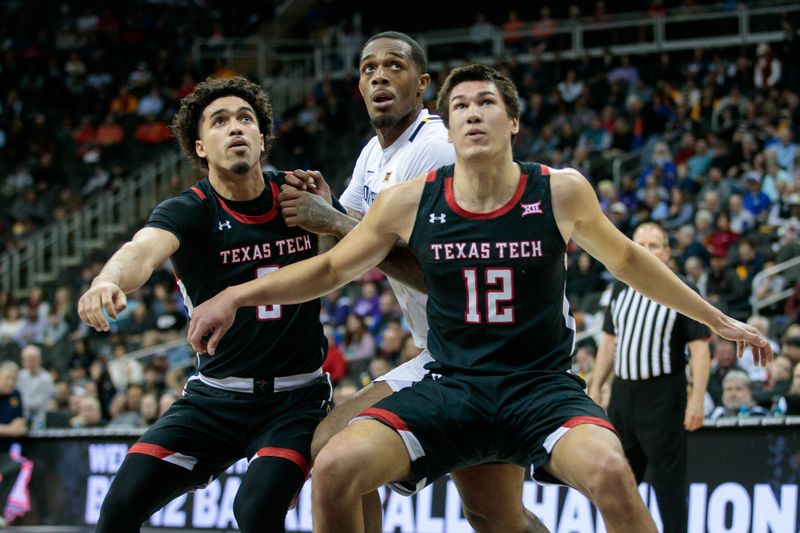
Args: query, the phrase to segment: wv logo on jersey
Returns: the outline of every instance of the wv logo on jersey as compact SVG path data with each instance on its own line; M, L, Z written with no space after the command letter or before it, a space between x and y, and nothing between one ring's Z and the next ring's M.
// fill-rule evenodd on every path
M220 232L224 229L232 229L230 220L225 220L224 222L220 221L218 224Z
M522 217L524 217L533 214L543 214L543 210L541 206L541 201L530 204L519 204L523 207Z
M429 213L429 222L432 223L437 222L441 223L445 223L446 219L446 214L441 212L438 216L433 213Z

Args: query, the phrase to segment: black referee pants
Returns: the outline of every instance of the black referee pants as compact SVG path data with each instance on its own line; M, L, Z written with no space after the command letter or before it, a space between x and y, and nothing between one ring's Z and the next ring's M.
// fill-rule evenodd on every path
M614 379L608 414L620 436L625 453L638 483L643 480L648 465L652 476L651 484L655 491L664 528L664 533L686 533L688 520L687 435L683 426L687 397L685 376L681 368L677 373L639 381Z

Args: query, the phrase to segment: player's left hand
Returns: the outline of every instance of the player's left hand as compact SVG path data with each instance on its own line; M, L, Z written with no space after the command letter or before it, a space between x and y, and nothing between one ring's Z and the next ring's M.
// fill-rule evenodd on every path
M222 337L230 328L234 321L237 309L228 288L193 309L187 335L187 340L194 351L214 355L217 347Z
M329 186L322 175L319 171L303 170L298 169L286 174L285 180L287 185L298 190L306 191L311 194L319 196L329 204L332 204L332 194Z
M692 396L688 399L685 413L684 424L685 431L694 431L703 426L704 418L703 399L702 397L696 398Z
M766 338L754 327L727 316L723 315L720 323L712 327L712 330L721 337L736 342L737 346L737 358L742 358L745 346L750 346L752 351L755 365L765 367L773 358L773 352L770 344Z

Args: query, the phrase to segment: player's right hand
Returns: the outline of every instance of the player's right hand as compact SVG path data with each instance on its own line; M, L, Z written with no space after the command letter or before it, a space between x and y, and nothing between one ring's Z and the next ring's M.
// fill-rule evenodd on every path
M78 303L78 314L82 321L97 331L108 331L110 326L106 316L103 311L113 320L117 319L118 313L125 309L127 305L127 299L125 294L116 284L109 282L97 282L82 295Z

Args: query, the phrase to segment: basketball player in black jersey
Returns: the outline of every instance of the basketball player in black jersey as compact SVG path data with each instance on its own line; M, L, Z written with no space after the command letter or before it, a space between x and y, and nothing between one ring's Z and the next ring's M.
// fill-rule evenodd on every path
M283 531L287 509L306 479L310 466L310 444L314 430L327 411L331 394L330 382L321 370L327 347L319 320L319 300L312 300L296 305L267 305L243 310L236 316L228 342L213 355L197 353L198 374L188 381L182 397L133 445L119 470L102 505L97 531L114 533L138 531L148 517L178 495L205 485L241 457L250 461L233 505L234 515L242 532ZM78 303L81 320L100 331L109 330L104 310L113 320L126 305L126 294L139 288L166 259L171 257L177 282L189 310L228 287L259 277L317 254L317 237L299 228L288 228L279 213L277 196L285 174L261 171L260 157L267 149L272 123L272 108L263 89L243 78L203 81L182 103L172 126L184 152L207 171L207 178L156 207L145 227L114 254Z
M556 170L538 164L513 162L511 142L519 127L518 95L512 82L494 70L477 64L454 69L441 88L436 106L456 150L456 164L382 192L362 222L329 252L254 281L228 289L196 309L188 339L197 349L215 349L238 311L266 303L297 302L319 296L380 262L399 238L407 242L421 263L428 291L429 347L435 358L429 378L380 401L330 440L317 457L313 485L314 531L339 533L363 530L359 496L379 485L398 480L427 484L449 470L490 461L504 461L531 467L536 480L564 483L581 491L599 508L609 532L656 532L655 526L642 501L617 436L602 409L588 398L581 379L568 372L574 340L574 323L564 296L566 243L571 238L618 277L652 299L704 323L721 336L752 347L758 364L765 364L773 356L766 339L753 328L724 315L683 284L665 265L620 233L602 214L594 191L585 178L572 169ZM215 332L206 343L202 335L210 329Z
M427 59L421 45L407 35L392 31L378 33L367 39L361 51L359 87L386 161L394 171L393 178L398 182L410 181L423 171L453 162L451 149L445 154L435 149L435 143L412 144L414 136L407 133L423 111L423 94L431 76L427 72ZM495 463L474 466L449 473L459 493L464 513L471 527L479 533L503 533L524 528L527 533L540 533L548 530L536 516L523 506L522 498L525 469L516 465ZM320 173L296 171L289 177L280 197L283 216L289 225L297 225L326 236L331 233L341 238L354 228L366 210L348 210L348 215L338 211L318 192L330 189ZM398 385L397 375L398 370L371 383L335 408L317 428L312 445L312 460L329 439L361 412L391 394ZM389 255L378 267L388 276L424 293L423 277L417 261L406 246L396 246ZM382 531L382 512L379 494L375 491L362 498L366 533L376 533ZM419 157L431 166L416 168L411 174L406 166L392 166L404 149L408 153L430 153L427 158ZM425 304L409 298L407 290L404 313L411 324L416 311L407 308ZM376 103L376 95L388 94L393 97L389 105ZM434 139L446 146L446 132L443 127ZM415 372L405 371L403 378L416 377ZM408 487L392 486L402 493L408 493ZM354 173L367 171L356 163ZM411 380L402 384L411 386Z

